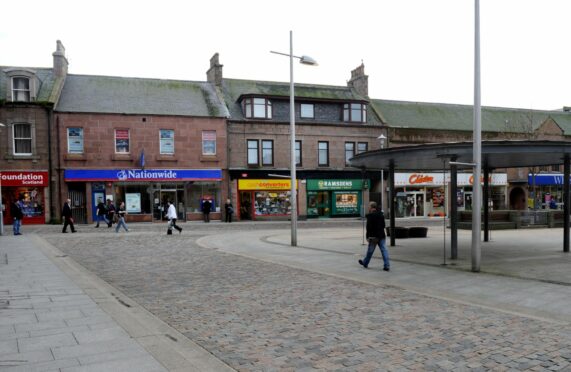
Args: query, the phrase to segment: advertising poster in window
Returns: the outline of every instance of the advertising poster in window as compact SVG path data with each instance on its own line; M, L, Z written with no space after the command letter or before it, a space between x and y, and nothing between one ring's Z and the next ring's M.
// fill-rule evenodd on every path
M126 202L126 211L129 213L140 213L141 211L141 194L139 193L127 193L125 194Z
M119 153L129 153L129 130L116 130L115 134L116 136L116 152Z
M160 136L161 154L174 154L174 131L172 130L160 130Z
M83 153L83 129L81 128L68 128L68 137L69 135L68 144L68 149L69 153Z
M334 192L335 208L334 213L338 215L350 215L359 214L359 192Z
M202 134L203 151L203 155L215 155L216 153L216 131L203 131Z

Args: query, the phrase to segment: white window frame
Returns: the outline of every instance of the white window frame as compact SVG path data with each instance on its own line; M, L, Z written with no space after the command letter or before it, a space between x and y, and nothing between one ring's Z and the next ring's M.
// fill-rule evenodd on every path
M174 136L175 134L173 129L159 129L159 134L160 154L163 155L174 155L175 153L175 141ZM163 137L163 132L167 132L170 133L170 137L164 138ZM172 151L168 151L168 148L167 143L169 142L172 141L172 146L169 148L172 148Z
M244 99L244 114L246 118L267 119L272 119L272 103L269 99L265 98L255 97L249 97ZM263 105L263 110L260 109ZM263 114L260 112L263 111Z
M114 130L115 144L115 153L118 154L130 154L130 130L128 129L122 129L118 128ZM117 139L118 141L117 135L117 131L127 131L128 135L127 142L127 152L117 151Z
M217 138L216 131L214 130L206 130L202 131L202 154L204 155L211 156L216 155L217 151ZM214 150L213 152L211 151L207 152L206 146L205 146L207 142L213 142L213 146ZM214 135L214 139L208 139L209 136L212 136L212 132Z
M300 118L314 119L315 117L315 109L314 104L310 103L301 103L300 106ZM305 111L310 109L311 111L311 115L308 115L306 111L306 115L304 115L304 111Z
M261 141L261 150L262 154L261 159L263 167L264 166L273 166L274 164L274 140L264 139L262 140ZM266 162L266 155L269 154L270 160L269 162ZM271 146L267 147L268 143Z
M12 126L12 135L13 155L16 156L29 156L33 155L34 146L33 139L34 136L32 124L28 123L14 123ZM22 153L24 152L20 153L16 152L16 141L19 140L29 140L30 144L30 152ZM24 125L29 127L30 132L30 136L29 138L25 137L16 137L16 135L15 131L16 127L22 125Z
M67 143L68 153L71 154L83 154L84 152L84 132L83 128L79 127L68 127L67 130ZM81 150L72 150L72 146L69 145L73 142L71 141L76 141L81 144ZM70 132L75 129L80 135L76 136L70 136ZM75 147L79 147L79 145L77 146L73 146Z
M259 147L259 140L253 139L247 139L247 145L246 149L247 149L246 153L247 157L247 165L250 166L257 166L260 164ZM251 159L250 154L250 150L254 150L254 148L250 148L250 143L255 143L256 145L255 150L255 162L252 162ZM254 152L251 153L254 154Z
M15 102L30 102L32 99L32 79L29 77L25 76L21 76L17 75L19 76L13 76L11 79L11 83L12 101ZM15 80L17 80L18 79L22 79L26 81L28 86L27 89L23 89L17 88L15 86ZM27 99L21 100L23 99L16 99L18 94L16 93L27 93Z

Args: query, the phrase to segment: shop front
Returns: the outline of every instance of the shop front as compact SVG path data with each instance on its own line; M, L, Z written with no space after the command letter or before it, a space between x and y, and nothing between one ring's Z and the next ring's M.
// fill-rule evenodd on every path
M444 173L395 173L395 190L396 196L395 217L399 218L414 217L433 217L446 215L450 202L449 190L450 174L446 173L444 178ZM490 208L497 210L506 208L507 174L503 173L491 174L489 178L490 190ZM472 196L473 174L459 173L457 177L457 194L454 198L454 202L457 203L458 211L472 210Z
M306 181L307 195L307 212L308 218L329 217L343 217L358 216L361 214L363 190L369 190L369 181L358 179L333 179L321 180L309 179Z
M528 206L531 209L537 208L542 209L562 209L563 201L563 183L564 175L561 173L549 173L545 174L528 174L529 195Z
M86 210L90 211L90 219L93 220L98 203L110 200L117 206L124 201L128 215L128 221L165 221L169 201L173 202L177 211L178 219L182 221L191 220L198 220L202 218L202 202L207 199L212 203L212 219L219 219L220 207L224 202L221 195L222 173L221 169L152 169L148 170L134 169L124 169L78 170L70 169L65 171L65 179L69 190L79 190L84 192L87 206Z
M49 208L46 208L47 188L49 184L47 171L0 171L0 183L4 224L12 224L13 218L11 215L10 206L21 197L22 203L22 209L24 216L22 224L45 224L49 217Z
M291 212L290 195L291 197L291 180L287 179L238 179L238 217L242 220L280 220L287 219Z

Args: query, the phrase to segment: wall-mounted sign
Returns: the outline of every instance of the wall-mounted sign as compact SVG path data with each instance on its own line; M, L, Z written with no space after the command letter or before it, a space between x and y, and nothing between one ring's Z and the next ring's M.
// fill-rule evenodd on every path
M241 190L291 190L291 180L287 179L238 179L238 188ZM297 184L296 187L297 190Z
M368 185L369 180L365 180L365 184L362 179L331 179L321 180L307 179L307 190L361 190L364 184L368 189L369 183Z
M443 182L443 173L395 173L395 186L442 186ZM507 185L507 173L494 173L489 176L489 181L491 185L498 186ZM457 186L469 186L473 184L473 175L466 173L457 173ZM450 173L446 172L446 184L450 184ZM480 181L483 185L483 176Z
M139 169L109 169L97 170L75 169L67 169L64 174L66 182L83 181L114 181L116 182L125 181L202 181L209 180L218 181L222 179L222 171L219 169L147 169L143 170Z
M3 186L48 186L48 172L21 171L0 171L0 184Z

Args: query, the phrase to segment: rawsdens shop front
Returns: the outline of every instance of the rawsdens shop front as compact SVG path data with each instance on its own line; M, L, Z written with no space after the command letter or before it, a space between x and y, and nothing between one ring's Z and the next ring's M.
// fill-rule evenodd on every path
M24 215L23 224L45 224L49 219L49 208L46 208L47 202L48 171L0 171L0 182L4 221L4 224L12 224L13 218L11 215L10 207L13 203L21 198L22 202L22 210Z

